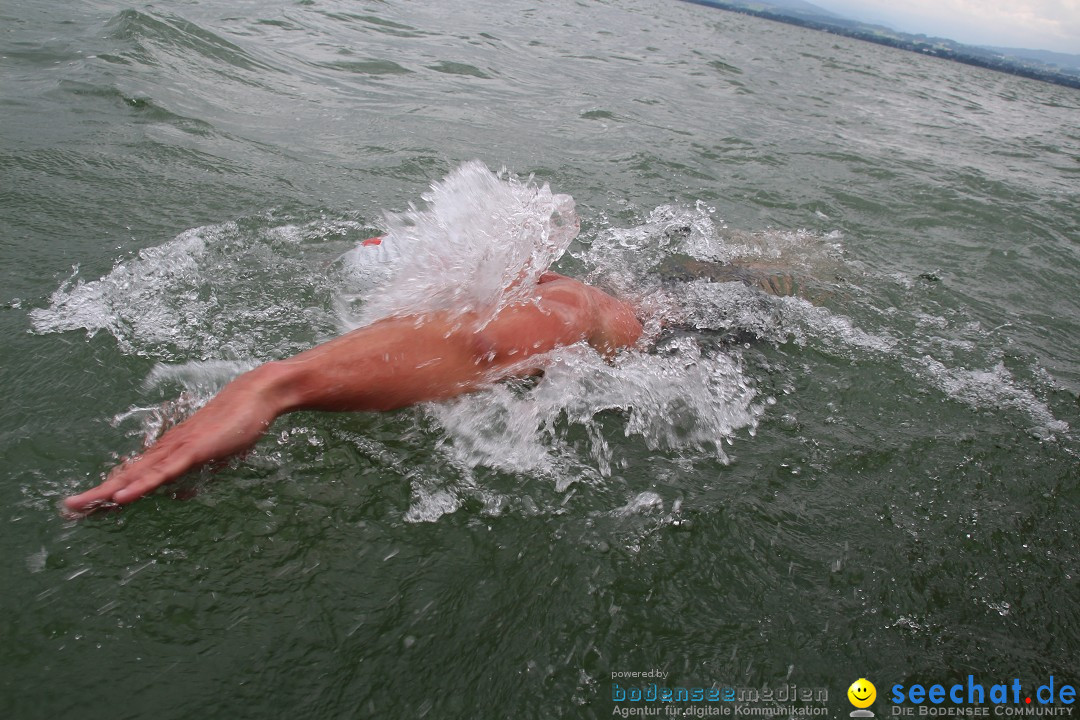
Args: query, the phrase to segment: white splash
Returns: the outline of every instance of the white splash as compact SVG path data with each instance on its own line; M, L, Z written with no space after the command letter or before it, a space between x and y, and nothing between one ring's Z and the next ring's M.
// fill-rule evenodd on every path
M459 167L421 196L427 207L384 215L386 228L381 245L358 247L344 258L353 272L354 292L344 294L348 302L361 301L359 316L345 320L355 326L393 315L415 314L436 310L479 313L492 318L500 309L529 296L540 275L561 257L578 232L579 223L571 196L552 193L549 186L493 173L482 163L474 160Z
M573 449L566 439L571 425L585 428L590 454L601 476L610 476L616 457L600 424L613 413L621 417L622 435L636 439L652 450L706 453L728 463L723 444L741 429L754 429L764 407L754 402L755 389L743 373L736 356L722 353L705 355L695 340L683 337L665 342L656 353L625 353L610 364L589 348L574 346L549 353L543 380L527 390L501 384L479 393L428 406L428 410L446 430L452 442L446 451L460 467L490 466L510 472L544 471L553 474Z
M329 278L313 258L324 245L335 247L341 234L359 231L358 222L312 222L302 226L274 225L272 218L255 218L189 229L171 240L140 251L137 256L117 263L105 277L85 282L77 270L51 295L49 307L29 311L33 331L41 333L84 330L91 336L104 330L112 335L123 352L163 360L266 359L295 352L335 332L335 321L322 296L328 293Z

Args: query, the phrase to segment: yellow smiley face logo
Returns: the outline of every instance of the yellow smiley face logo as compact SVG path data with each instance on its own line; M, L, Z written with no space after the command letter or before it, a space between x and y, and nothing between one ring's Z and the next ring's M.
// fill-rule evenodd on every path
M876 688L872 683L864 678L860 678L850 686L847 693L849 701L857 708L866 708L872 704L876 698Z

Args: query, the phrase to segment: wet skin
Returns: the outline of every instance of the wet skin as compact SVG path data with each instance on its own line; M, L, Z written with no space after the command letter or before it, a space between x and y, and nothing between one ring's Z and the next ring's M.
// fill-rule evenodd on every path
M84 512L100 507L127 504L198 467L247 451L280 415L297 410L354 411L387 411L423 402L443 400L484 387L505 378L535 374L544 368L539 356L555 348L584 341L606 356L636 343L643 331L630 306L598 289L554 273L544 273L529 300L505 308L486 324L476 314L439 312L418 316L390 317L284 360L267 363L236 378L191 417L166 432L151 448L113 469L99 486L64 500L67 511Z

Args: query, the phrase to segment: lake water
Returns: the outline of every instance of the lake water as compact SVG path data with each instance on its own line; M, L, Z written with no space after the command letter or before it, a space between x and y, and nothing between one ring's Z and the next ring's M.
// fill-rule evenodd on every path
M680 2L346 2L179 2L155 6L15 0L0 7L0 308L3 403L0 407L0 711L8 718L522 718L609 717L624 673L663 670L662 686L827 689L829 716L848 714L847 686L862 676L878 685L877 715L888 715L887 688L915 683L1080 681L1080 361L1080 92ZM575 348L559 353L541 382L505 385L452 403L380 415L300 413L281 419L248 457L119 511L71 522L56 507L241 370L330 338L371 313L429 297L402 284L369 294L401 253L355 246L390 227L421 227L406 253L474 260L535 245L535 232L504 246L488 235L543 220L551 208L508 213L510 187L530 197L572 196L580 231L554 265L633 299L651 328L649 346L608 364ZM776 298L736 284L671 276L666 264L687 256L790 273L800 295ZM475 268L432 291L478 293L493 276ZM421 201L434 182L442 204Z

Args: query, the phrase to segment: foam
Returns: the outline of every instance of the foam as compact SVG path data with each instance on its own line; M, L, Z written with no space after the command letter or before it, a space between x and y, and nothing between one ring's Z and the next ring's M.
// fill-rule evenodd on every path
M141 250L137 256L117 263L110 273L97 280L83 281L78 269L51 295L49 307L30 310L32 330L39 333L85 330L91 336L103 331L112 334L122 352L163 360L266 359L298 351L320 337L335 334L335 319L321 295L328 292L329 278L309 257L322 244L334 245L341 233L357 231L359 224L352 222L273 225L271 218L251 218L241 224L230 222L191 229L160 245Z
M663 343L656 354L625 353L610 364L590 349L578 345L548 354L544 379L530 388L501 385L448 402L427 406L427 411L445 428L451 442L444 450L459 467L489 466L509 472L555 472L563 455L571 450L565 441L570 426L579 426L587 432L589 454L602 477L610 476L615 457L600 424L612 413L622 416L623 435L640 440L648 449L707 455L728 463L724 442L741 430L755 428L763 409L755 400L753 384L744 374L737 358L729 354L706 354L694 339L683 337Z
M977 409L988 407L1021 411L1039 425L1034 431L1044 435L1067 432L1070 427L1066 422L1056 419L1047 405L1038 399L1030 389L1021 386L1001 361L991 368L973 369L958 367L949 367L929 356L914 359L915 372L946 394Z

